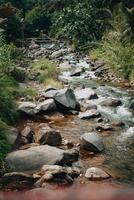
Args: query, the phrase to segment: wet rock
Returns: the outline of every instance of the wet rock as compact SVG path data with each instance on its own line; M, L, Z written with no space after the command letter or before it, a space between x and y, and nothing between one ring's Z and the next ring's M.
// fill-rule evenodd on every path
M39 187L42 187L44 182L48 182L51 183L49 182L69 184L73 183L73 178L78 176L80 174L80 170L78 168L64 167L57 165L44 165L41 170L41 171L34 175L36 177L40 176L41 178L37 181L35 185Z
M87 178L90 180L98 180L110 178L110 175L103 170L97 167L92 167L88 169L87 170L85 176Z
M80 139L80 147L83 149L87 150L91 152L97 153L102 151L104 150L104 146L102 137L100 137L97 133L93 132L89 132L91 133L86 133L81 136Z
M108 124L102 124L100 123L96 125L95 129L98 131L109 131L113 130L113 129L110 124L106 123Z
M102 106L115 107L122 105L122 102L120 100L116 99L108 99L104 101L101 103Z
M56 165L54 164L66 165L78 160L78 157L79 155L77 150L66 150L58 149L58 148L47 145L40 145L42 146L32 147L31 148L24 150L20 150L9 153L6 158L6 162L13 171L26 171L37 170L44 165Z
M53 146L57 146L61 145L62 139L60 132L57 130L55 130L49 127L42 127L38 132L37 136L37 140L34 141L41 143L39 144L47 144Z
M17 189L18 187L18 189L21 188L21 189L25 187L29 187L33 185L35 183L36 179L34 179L32 175L26 173L18 172L11 172L13 173L9 173L3 174L5 175L1 178L0 182L3 186L4 188L6 185L6 190L7 188L9 189L13 189L13 188Z
M56 103L57 106L61 106L65 108L71 110L69 109L74 110L75 110L77 106L77 102L74 94L72 89L61 89L63 90L59 90L54 97L54 99Z
M21 136L25 138L31 143L33 139L33 134L34 134L31 128L32 127L27 126L24 128L25 129L21 131Z
M101 114L99 113L100 112L95 109L91 109L93 110L88 110L85 112L80 112L78 116L80 119L91 119L96 118L101 116Z
M18 108L18 110L28 115L34 115L38 113L40 111L36 109L36 104L32 102L21 102Z
M37 110L46 112L49 111L55 111L56 109L56 105L54 100L52 99L48 99L44 101L39 104L38 105L36 108Z
M80 110L83 112L88 110L97 109L97 106L96 105L91 103L91 102L89 103L85 102L81 102L80 105Z
M86 89L77 90L75 91L75 95L77 100L85 100L83 99L87 100L96 99L98 98L97 94L94 92L95 91L90 88L84 88Z

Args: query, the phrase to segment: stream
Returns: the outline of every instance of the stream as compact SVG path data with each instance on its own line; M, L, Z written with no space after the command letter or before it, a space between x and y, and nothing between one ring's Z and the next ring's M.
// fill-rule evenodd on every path
M88 152L84 150L80 150L80 156L78 166L82 167L83 171L86 171L87 168L94 166L100 167L108 172L112 177L109 181L113 183L133 185L134 181L134 110L130 108L134 95L134 90L131 88L126 88L120 84L112 83L107 83L100 79L100 77L96 75L96 71L100 70L104 66L101 66L93 70L93 66L91 61L85 55L81 54L70 52L70 48L65 46L61 43L57 44L47 41L47 44L41 44L39 48L30 50L28 54L30 58L46 57L54 62L58 63L58 67L60 70L59 80L61 81L66 89L68 87L73 89L74 91L80 88L92 88L99 98L95 99L91 99L86 101L86 103L96 105L98 110L101 114L102 118L100 123L108 124L113 129L105 130L96 130L99 135L103 137L104 147L105 145L105 150L101 153L93 155ZM77 114L65 114L57 112L52 112L38 116L35 119L22 117L20 122L16 126L21 132L26 126L30 125L33 131L37 133L38 128L41 123L46 123L50 125L50 127L56 130L59 130L63 139L66 140L71 141L71 144L79 145L79 139L82 134L94 131L96 126L99 124L98 119L84 120L80 119ZM121 105L115 106L105 106L101 103L109 99L117 99L121 101ZM80 182L82 181L88 183L88 181L84 177L80 178L80 177L74 181L76 182ZM61 148L66 148L65 146L61 146ZM57 51L57 55L53 56ZM60 51L62 52L60 55Z

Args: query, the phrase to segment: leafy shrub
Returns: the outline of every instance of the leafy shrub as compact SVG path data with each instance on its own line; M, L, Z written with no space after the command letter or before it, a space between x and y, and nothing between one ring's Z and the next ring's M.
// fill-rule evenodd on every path
M48 32L50 24L50 18L48 13L45 7L46 6L42 6L38 5L40 6L35 7L26 14L26 28L25 32L29 35L35 35L37 29L39 34L40 30L46 30L44 31Z
M93 60L98 59L99 59L103 60L108 68L109 69L115 72L115 74L117 74L123 78L128 79L133 79L134 77L132 74L133 74L134 64L134 45L129 45L129 44L124 46L121 42L113 40L110 41L105 41L99 44L98 43L98 48L94 50L90 53L90 55Z
M16 108L12 94L13 88L15 88L15 84L12 79L10 79L6 76L2 75L2 78L0 75L0 118L4 121L8 123L10 123L14 122L17 116Z
M4 158L10 147L10 146L7 141L8 128L6 124L0 119L0 165L1 163L3 158ZM1 165L0 167L1 169Z
M108 17L111 17L110 12L107 11L109 10L104 9L101 7L96 7L99 5L95 4L93 8L92 3L92 1L83 1L79 2L77 1L73 1L69 6L64 8L61 12L55 12L53 18L51 32L52 35L57 35L55 36L69 39L74 43L76 47L79 46L88 46L89 42L93 40L100 40L106 27Z

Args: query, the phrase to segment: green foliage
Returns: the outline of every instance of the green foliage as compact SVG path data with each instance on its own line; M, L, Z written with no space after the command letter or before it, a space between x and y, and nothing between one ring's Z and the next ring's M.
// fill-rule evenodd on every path
M17 113L15 107L16 107L15 104L13 100L13 98L12 94L13 88L17 87L16 86L12 79L11 79L5 75L4 74L0 74L0 118L4 121L8 123L12 123L15 122L16 116L17 118Z
M106 26L108 22L107 18L111 17L110 12L102 7L97 7L96 3L93 8L92 3L92 2L86 1L77 2L79 1L73 1L71 5L70 3L69 6L64 8L62 11L54 13L52 24L53 24L51 31L53 35L64 38L69 39L74 43L76 47L79 46L88 46L89 42L93 40L97 40L101 39L102 35L105 30Z
M45 84L47 85L49 84L53 86L61 87L61 85L58 81L57 79L58 77L58 70L56 66L56 64L55 64L50 61L46 59L40 58L42 59L37 60L33 62L30 68L29 77L30 79L30 77L34 77L36 81L39 81L37 82Z
M0 119L0 169L1 167L2 161L8 151L10 147L10 146L7 141L7 136L9 132L8 133L8 128L6 124Z
M31 35L35 35L36 31L37 30L38 30L38 34L41 30L46 30L44 31L48 32L50 25L50 20L49 15L45 7L40 5L36 7L35 7L26 14L26 18L25 22L26 24L26 28L25 32Z
M121 42L114 40L110 40L112 41L104 41L99 44L98 43L98 48L92 51L90 55L93 60L98 59L99 59L103 60L108 68L109 69L115 72L115 73L123 78L130 80L133 80L134 76L133 69L134 71L134 45L129 45L129 44L124 46Z

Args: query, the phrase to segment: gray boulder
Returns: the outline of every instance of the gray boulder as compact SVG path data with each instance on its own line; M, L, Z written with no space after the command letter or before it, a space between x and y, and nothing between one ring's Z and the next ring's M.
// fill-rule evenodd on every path
M77 100L84 100L82 99L86 100L97 99L98 97L96 93L94 92L95 91L90 88L84 88L86 89L76 90L74 94L75 94Z
M91 133L86 133L81 136L80 139L80 147L83 149L87 150L91 152L97 153L102 151L104 148L104 146L102 137L100 137L97 133L93 132L89 132Z
M53 99L48 99L38 104L38 106L36 108L37 110L46 112L47 111L52 111L56 110L56 105Z
M75 110L77 106L77 102L74 94L72 89L64 89L60 90L55 94L54 99L57 105L64 107L67 109Z
M30 115L34 115L38 113L39 111L37 108L36 104L32 102L21 102L18 108L18 111L20 111L26 114Z
M78 160L78 151L74 150L66 150L59 149L55 147L52 147L48 145L42 145L40 146L32 147L25 150L20 150L9 153L6 158L6 162L12 171L17 171L15 172L22 171L26 171L37 170L43 166L44 165L56 165L54 164L65 165L71 163Z
M78 116L80 119L93 119L101 116L101 114L99 113L100 112L95 109L91 109L93 110L88 110L84 112L80 112Z

